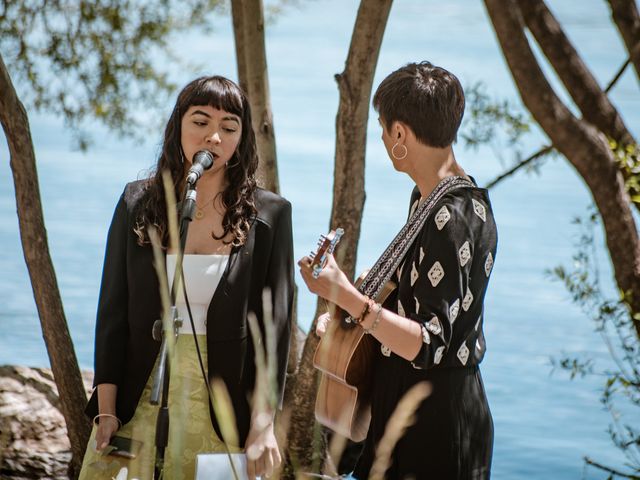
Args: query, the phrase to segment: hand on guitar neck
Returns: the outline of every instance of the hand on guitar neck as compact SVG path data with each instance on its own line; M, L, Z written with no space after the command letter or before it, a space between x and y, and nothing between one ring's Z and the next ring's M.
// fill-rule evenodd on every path
M315 294L331 303L336 305L354 318L357 318L360 314L366 301L364 295L360 293L347 277L337 264L332 254L321 252L323 254L317 253L313 256L305 256L298 263L302 277L310 291ZM320 256L324 257L323 258L320 268L316 267L320 264L315 260Z
M371 304L368 300L349 280L339 267L331 254L339 239L332 232L320 240L317 252L298 261L301 274L310 291L334 304L338 307L318 317L316 332L321 338L314 355L314 366L321 372L316 401L315 411L316 419L322 424L355 441L360 441L365 438L370 421L371 370L370 366L374 354L375 342L370 335L365 335L363 319ZM345 321L347 315L360 320L359 326ZM377 315L368 315L378 319L382 309L378 303Z

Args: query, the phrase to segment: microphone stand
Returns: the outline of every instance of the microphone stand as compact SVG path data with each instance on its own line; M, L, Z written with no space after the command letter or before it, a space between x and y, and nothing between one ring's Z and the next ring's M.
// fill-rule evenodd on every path
M169 420L168 397L169 393L170 367L168 353L167 335L172 333L176 339L183 320L178 317L176 305L177 290L182 273L182 265L189 225L193 218L196 201L196 180L188 183L182 203L180 215L180 247L177 255L171 291L171 312L173 332L164 329L162 319L154 321L152 334L154 339L161 342L158 367L155 374L150 401L151 405L158 405L160 401L160 388L162 384L162 391L161 406L157 414L155 442L156 451L154 471L154 479L159 480L163 475L165 451L168 444Z

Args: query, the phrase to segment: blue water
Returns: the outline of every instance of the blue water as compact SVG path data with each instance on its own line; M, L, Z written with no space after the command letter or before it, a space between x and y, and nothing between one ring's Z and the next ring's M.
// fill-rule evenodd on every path
M588 319L570 301L562 286L546 277L545 270L560 264L570 265L577 229L570 223L575 216L584 215L591 200L588 191L565 159L549 160L538 175L518 174L491 191L500 236L498 256L486 302L486 335L489 348L482 369L494 417L496 434L493 469L495 479L599 479L607 476L584 466L582 456L589 455L602 462L620 465L624 461L605 433L610 418L599 402L600 379L568 380L564 374L551 374L550 358L590 352L602 367L609 364L608 352ZM339 98L333 76L343 69L358 1L297 1L267 29L268 59L282 193L293 203L296 258L307 253L328 226L331 198L335 115ZM30 116L50 247L76 351L82 368L92 368L94 318L106 232L117 199L125 183L142 175L153 163L161 136L159 131L150 132L141 146L120 140L97 126L87 125L97 143L86 155L72 150L70 136L59 119L31 112ZM483 80L490 93L515 102L519 100L480 1L397 0L392 8L374 83L407 61L427 59L455 71L465 86ZM13 187L6 145L1 145L0 158L0 363L46 366L48 361L19 240ZM367 149L366 202L358 260L359 270L372 263L403 223L411 186L408 179L393 171L381 143L375 113L371 112ZM602 85L608 81L626 56L602 0L548 1ZM219 13L212 35L177 36L173 42L185 57L206 66L199 73L219 73L236 79L233 40L229 18ZM512 152L489 147L472 152L459 145L456 150L459 161L482 185L510 164ZM640 96L632 70L628 70L611 95L630 128L639 136ZM300 324L307 329L316 306L314 297L300 288L298 308ZM598 231L600 271L610 292L614 292L609 261ZM522 148L524 153L532 152L546 140L536 130ZM180 68L165 65L181 86L195 75Z

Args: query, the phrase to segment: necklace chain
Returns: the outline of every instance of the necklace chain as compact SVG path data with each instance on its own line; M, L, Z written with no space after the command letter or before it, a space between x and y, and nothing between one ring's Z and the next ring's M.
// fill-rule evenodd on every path
M197 205L197 202L196 205L196 209L195 218L198 219L202 219L205 215L204 210L209 204L213 202L216 197L217 196L214 196L206 202L201 206Z

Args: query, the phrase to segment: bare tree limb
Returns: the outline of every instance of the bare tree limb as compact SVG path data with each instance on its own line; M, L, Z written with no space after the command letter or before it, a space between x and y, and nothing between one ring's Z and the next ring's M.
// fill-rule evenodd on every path
M27 114L17 95L3 60L0 55L0 119L8 144L15 189L21 241L51 366L59 391L61 410L65 419L73 455L70 470L71 479L78 476L90 431L90 425L83 411L87 401L86 395L74 348L67 325L53 265L49 252L40 196L35 157Z
M551 140L555 148L566 157L582 177L590 190L603 220L604 229L617 283L620 289L628 294L631 309L635 312L640 312L640 241L623 178L605 136L589 123L576 118L555 94L534 56L524 32L524 22L516 0L485 0L485 4L510 70L523 102ZM640 338L640 321L635 320L636 333Z
M543 0L518 0L526 24L567 90L582 113L583 117L595 126L609 137L624 145L637 143L627 128L618 112L607 96L602 90L574 47L563 31L562 27L547 7Z
M586 463L606 472L622 478L625 478L633 480L640 480L640 477L637 475L624 473L601 464L593 460L588 457L583 457Z
M631 62L630 63L630 58L627 58L627 59L619 69L614 76L605 89L604 92L608 94L613 87L618 81L622 76L624 72Z
M485 188L490 189L511 176L521 169L554 150L552 146L548 145L541 148L537 151L519 162L514 166L505 172L504 172L486 184ZM603 93L608 93L613 88L624 72L630 63L630 59L627 59L618 70L612 79L608 84Z
M612 17L622 37L639 80L640 80L640 15L635 0L608 0L612 13Z
M486 185L485 188L490 189L505 179L509 177L521 169L538 159L545 156L553 150L553 146L549 145L543 147L539 150L525 159L519 162L513 167L500 175Z

